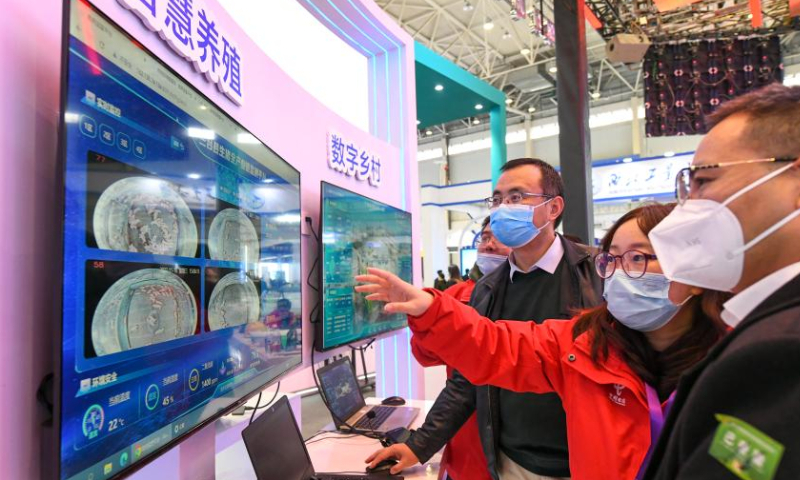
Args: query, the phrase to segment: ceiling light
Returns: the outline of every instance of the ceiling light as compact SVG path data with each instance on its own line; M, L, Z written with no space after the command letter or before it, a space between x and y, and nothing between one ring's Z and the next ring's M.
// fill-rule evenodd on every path
M676 153L672 151L668 151L664 153L665 158L666 157L673 157L675 154Z
M627 157L622 159L623 163L631 163L633 160L633 158L631 157Z
M510 39L512 35L511 34L510 32L506 30L503 34L502 38L505 40L506 40Z
M513 103L513 100L510 98L506 98L505 101L506 104L509 105Z
M751 20L753 18L753 14L752 13L748 13L746 18L749 20Z
M528 113L532 113L536 111L536 108L532 106L528 108Z
M442 91L444 89L443 85L439 84L438 84L433 88L437 91Z
M494 27L494 25L491 19L487 18L486 21L483 26L484 30L492 30Z
M417 119L416 122L417 126L418 125L422 122L421 121Z
M483 105L481 104L476 104L475 107L476 110L481 110L483 109Z
M554 65L550 67L549 66L548 71L551 73L557 73L558 69L557 66Z
M523 48L520 50L520 54L525 55L527 55L531 53L531 50L528 48Z
M262 181L262 182L267 184L274 183L275 180L271 178L267 178L263 180Z
M427 136L431 136L433 133L433 131L429 129L425 131L425 133Z
M208 107L204 105L200 105L199 108L202 110L207 110Z
M596 100L597 98L598 100L601 96L601 95L599 91L596 91L591 93L591 97Z
M472 4L468 2L465 2L463 6L463 11L468 12L473 10L474 8Z
M186 176L189 178L195 180L197 180L201 178L201 175L197 173L191 173Z
M472 125L479 125L481 123L479 118L475 118L472 123L474 124Z

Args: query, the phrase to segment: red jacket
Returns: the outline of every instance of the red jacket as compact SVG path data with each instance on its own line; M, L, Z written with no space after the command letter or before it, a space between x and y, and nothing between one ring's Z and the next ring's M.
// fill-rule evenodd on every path
M488 466L481 443L477 423L477 417L474 412L467 421L451 439L446 446L440 466L440 473L446 472L454 480L492 480L488 470ZM476 283L471 279L450 287L444 291L445 295L450 295L463 303L468 303ZM421 355L416 358L420 364L425 367L443 365L442 361L434 357L425 357ZM447 377L451 378L453 369L447 365Z
M574 339L572 331L575 321L547 321L542 324L531 322L493 322L441 292L431 292L436 298L428 311L420 317L409 316L409 325L413 333L412 350L418 359L438 360L452 366L476 385L490 384L512 391L542 393L555 392L561 397L566 414L572 480L634 480L650 447L650 419L644 383L621 358L618 352L610 351L608 359L599 366L591 360L589 335L585 333Z
M475 287L476 282L470 278L470 279L456 284L444 290L444 293L452 296L461 302L466 304L469 303L471 295Z

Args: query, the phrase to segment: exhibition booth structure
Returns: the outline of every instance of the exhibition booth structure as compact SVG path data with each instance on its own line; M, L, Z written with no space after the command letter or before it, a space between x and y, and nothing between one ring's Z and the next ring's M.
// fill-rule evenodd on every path
M490 156L492 181L488 183L489 191L499 176L501 166L507 161L506 130L506 106L504 93L419 43L415 43L417 114L418 129L422 129L460 119L470 119L489 112L489 128L491 137ZM422 239L424 259L423 266L423 278L430 284L436 276L436 269L449 264L446 249L442 248L441 242L447 235L448 215L444 209L434 208L426 208L425 198L422 198ZM442 149L446 158L447 143L443 140Z
M25 275L1 294L4 306L36 289L54 305L31 308L19 304L9 312L18 318L35 318L32 337L12 328L0 348L24 358L37 351L33 368L9 379L30 387L53 371L52 380L41 383L40 396L52 409L52 421L44 428L30 389L4 398L3 428L26 432L21 442L4 437L3 447L17 455L7 478L37 478L41 445L42 478L65 480L126 478L215 478L216 454L238 443L245 423L219 419L274 382L352 348L376 341L377 396L422 397L421 370L411 356L405 316L384 314L382 307L353 292L354 276L372 266L390 270L409 282L420 284L420 243L415 129L414 44L373 2L356 0L303 0L299 2L318 21L365 58L369 68L369 132L348 122L304 90L260 49L217 1L171 2L156 0L67 0L36 21L20 8L18 21L43 28L42 43L61 51L60 71L54 67L27 80L59 86L60 96L48 95L35 108L59 116L39 125L3 111L2 122L12 131L32 130L49 140L26 156L34 161L15 165L15 178L32 177L44 183L26 192L14 187L3 198L29 205L38 235L36 245L51 252L52 275L44 288ZM29 231L23 226L5 246L24 262ZM21 152L31 137L24 134L10 140L10 152ZM248 462L242 448L224 458L231 464ZM22 70L4 81L23 83L32 71ZM36 196L51 189L49 206ZM44 59L59 64L55 53Z

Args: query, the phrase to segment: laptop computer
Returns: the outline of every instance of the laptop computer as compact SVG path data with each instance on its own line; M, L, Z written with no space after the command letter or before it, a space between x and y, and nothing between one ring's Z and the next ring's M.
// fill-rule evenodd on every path
M390 478L383 474L372 474L356 475L329 473L316 473L313 466L287 398L282 397L242 431L242 436L258 480L376 480ZM390 477L396 479L401 479L404 477Z
M408 428L420 412L418 408L394 406L380 406L368 407L362 395L350 359L344 357L317 370L320 384L331 411L336 427L340 429L347 429L342 420L359 432L369 432L386 433L397 428ZM368 415L370 411L374 412L374 416Z

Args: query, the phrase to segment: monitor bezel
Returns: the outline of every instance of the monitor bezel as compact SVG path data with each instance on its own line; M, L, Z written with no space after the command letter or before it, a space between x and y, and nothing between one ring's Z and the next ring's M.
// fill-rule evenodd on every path
M407 328L407 320L405 325L391 328L386 330L329 346L325 346L324 335L325 304L324 299L324 244L322 240L324 225L324 187L328 185L354 195L389 208L406 215L409 221L409 226L412 225L413 213L375 199L333 183L322 180L320 184L319 234L318 244L319 266L318 278L319 282L319 317L314 319L315 329L315 336L312 348L320 352L330 351L344 346L362 343L370 339ZM414 272L414 263L412 258L411 267L411 275L413 280Z
M61 461L62 439L62 404L64 316L63 308L64 246L66 204L65 206L67 157L66 150L66 127L65 114L67 110L69 70L69 57L71 6L73 1L85 3L95 12L151 57L151 59L181 80L191 89L218 109L232 122L246 132L251 134L285 164L298 175L297 190L302 213L302 172L274 149L243 125L226 110L200 90L188 79L179 73L90 0L63 0L62 17L60 95L58 130L58 145L56 161L58 194L57 198L60 203L59 228L62 252L58 265L57 299L59 310L54 348L55 352L53 430L55 437L52 442L53 458L58 458L50 478L61 480L62 465ZM215 414L188 429L178 438L172 440L136 462L106 478L106 480L118 480L131 475L148 465L201 430L211 425L220 418L239 408L261 391L273 385L290 373L303 367L304 363L302 343L297 362L260 386L255 388ZM297 227L298 248L300 263L300 271L303 272L303 255L302 224ZM303 287L301 283L300 296L300 314L301 320L303 315ZM303 326L301 321L301 340ZM43 472L46 477L49 472Z

